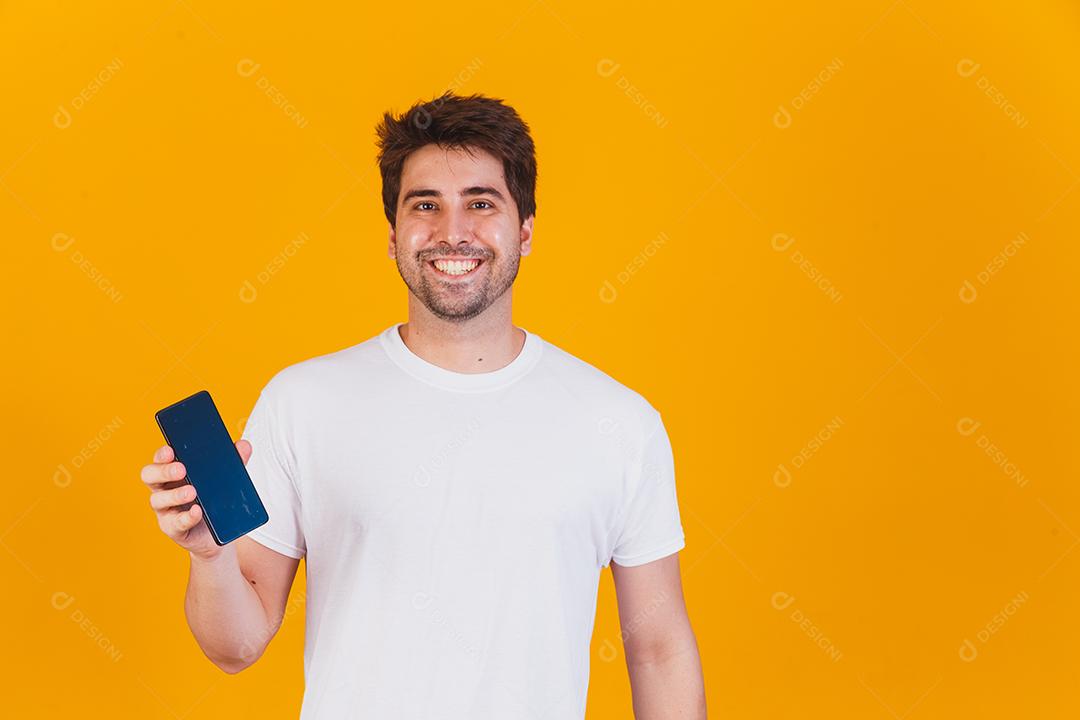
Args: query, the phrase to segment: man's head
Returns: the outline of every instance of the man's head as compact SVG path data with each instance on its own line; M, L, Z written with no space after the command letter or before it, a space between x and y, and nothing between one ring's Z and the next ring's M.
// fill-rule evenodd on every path
M384 211L390 224L389 249L408 288L434 316L459 323L477 316L508 292L516 277L521 256L529 253L535 212L536 162L534 145L525 122L501 100L475 95L464 97L448 93L430 102L415 105L397 119L387 112L377 130ZM445 266L442 259L466 261Z

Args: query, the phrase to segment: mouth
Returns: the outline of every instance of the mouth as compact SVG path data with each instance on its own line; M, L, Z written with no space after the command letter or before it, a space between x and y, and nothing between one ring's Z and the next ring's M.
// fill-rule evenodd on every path
M445 260L440 258L426 262L439 276L449 279L454 279L463 278L476 273L478 268L485 262L478 258L466 258L454 260Z

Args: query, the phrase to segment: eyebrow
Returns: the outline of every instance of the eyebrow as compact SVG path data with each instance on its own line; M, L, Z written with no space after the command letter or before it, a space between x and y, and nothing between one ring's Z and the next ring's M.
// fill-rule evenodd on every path
M482 195L490 195L500 200L504 200L504 196L496 188L489 186L472 186L462 190L459 194L463 197ZM441 192L437 190L429 188L419 188L408 191L404 196L401 203L404 204L414 197L431 197L442 198Z

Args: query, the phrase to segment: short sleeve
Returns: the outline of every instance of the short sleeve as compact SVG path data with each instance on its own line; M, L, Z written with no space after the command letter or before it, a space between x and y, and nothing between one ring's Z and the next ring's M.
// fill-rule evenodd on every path
M674 477L674 460L669 438L661 418L657 411L638 454L631 458L629 471L631 482L627 502L622 511L611 558L620 566L637 566L670 555L685 547L685 538L681 522Z
M265 387L258 398L241 435L252 444L252 455L246 467L269 517L268 522L247 534L252 539L269 548L292 558L299 559L306 554L306 544L302 526L301 502L294 465L288 462L292 457L286 437L280 432L283 422L273 393Z

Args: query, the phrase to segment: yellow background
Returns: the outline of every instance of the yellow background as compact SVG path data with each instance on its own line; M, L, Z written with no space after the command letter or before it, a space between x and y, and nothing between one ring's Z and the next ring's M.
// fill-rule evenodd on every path
M533 127L540 167L535 243L517 281L515 321L642 392L663 414L672 440L687 542L681 561L713 718L839 718L1076 717L1078 688L1080 493L1077 488L1077 269L1080 10L1075 2L1000 4L880 0L823 7L816 3L587 4L547 0L471 5L441 3L288 8L171 0L137 3L5 2L1 10L0 216L4 233L4 501L0 507L5 714L17 717L296 718L302 694L303 567L286 625L256 666L227 677L205 659L186 627L182 606L188 558L159 531L137 472L161 443L153 411L206 387L237 436L261 386L282 366L360 342L405 316L405 289L387 252L372 131L380 116L451 88L506 98ZM632 715L610 572L603 573L593 649L589 717L626 718ZM246 282L258 291L253 303L240 299Z

